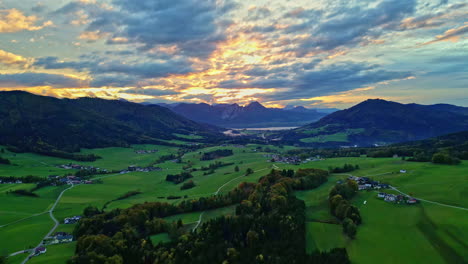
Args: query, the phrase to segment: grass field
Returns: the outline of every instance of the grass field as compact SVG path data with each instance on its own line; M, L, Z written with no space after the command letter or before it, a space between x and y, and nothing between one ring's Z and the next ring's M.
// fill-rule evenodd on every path
M353 202L361 211L363 223L358 229L357 238L351 241L343 235L340 226L315 222L333 219L328 210L328 192L340 176L333 176L328 183L315 190L298 192L297 196L306 202L307 209L306 214L309 221L307 225L307 233L308 251L329 249L335 247L346 247L353 263L365 264L374 263L377 259L381 263L468 263L468 247L466 241L468 234L468 212L462 210L423 202L415 206L400 205L390 204L376 198L376 192L360 192ZM361 169L351 174L361 176L378 175L370 177L387 182L405 192L410 193L416 197L451 205L467 207L468 169L468 162L458 166L437 165L426 163L416 163L404 162L394 159L374 159L362 158L358 159L346 159L347 163L359 164ZM405 174L396 173L401 167L409 171ZM324 165L331 161L323 161ZM387 172L390 174L379 175Z
M348 240L342 233L340 225L321 223L333 219L328 210L328 193L335 183L348 175L332 175L327 183L314 190L296 192L297 197L304 200L306 205L308 253L317 250L328 250L335 247L346 247L353 262L360 264L375 263L376 259L384 263L455 263L468 260L468 249L466 239L468 235L468 212L442 206L424 203L414 206L399 206L376 199L374 192L361 192L353 202L360 208L364 223L358 228L357 239ZM177 203L183 200L225 193L244 181L255 182L271 170L272 165L258 148L263 145L249 145L245 147L221 146L211 147L184 154L181 164L169 161L157 165L164 170L145 173L135 172L124 174L113 174L94 177L102 179L103 184L79 185L65 192L54 212L55 217L60 221L69 216L80 215L85 207L92 205L101 208L107 204L106 210L117 208L127 208L135 204L154 201ZM297 165L274 163L281 169L320 168L337 167L347 163L360 165L360 169L351 173L357 176L366 176L389 183L404 192L410 193L416 197L456 206L468 207L468 162L455 166L449 166L406 162L399 159L385 158L379 159L359 157L355 158L337 158ZM33 188L33 184L16 184L12 185L0 185L0 226L13 223L0 228L0 252L10 253L37 245L53 224L47 213L60 192L67 187L47 187L37 191L38 198L24 197L7 194L8 190ZM131 148L114 148L82 150L83 153L94 153L104 157L94 162L72 162L108 169L122 169L131 165L146 166L162 155L176 153L178 149L174 147L147 145L136 145ZM6 157L10 158L17 166L0 165L0 172L19 177L31 174L45 177L50 174L63 174L71 172L54 167L71 161L27 153L19 154L7 153ZM187 190L180 191L180 185L165 181L166 174L177 174L190 163L193 169L207 166L215 161L200 161L203 152L212 151L217 149L233 149L234 155L216 160L234 164L216 169L214 174L203 175L203 171L193 171L195 187ZM30 263L64 263L73 253L74 244L49 246L47 254L32 259ZM199 219L202 212L194 212L169 217L165 220L174 221L180 219L191 229ZM235 205L203 212L201 222L223 215L234 214ZM56 231L72 232L74 225L61 224ZM120 200L116 199L129 191L138 191L142 193ZM159 149L155 154L136 154L135 150ZM167 235L161 234L152 237L153 242L167 241ZM283 151L295 148L267 146L271 149ZM20 263L23 258L16 256L11 259L11 263ZM244 177L247 168L253 169L255 173ZM175 200L166 200L169 195L183 196ZM398 173L401 169L408 170L406 174ZM241 168L235 173L234 166Z

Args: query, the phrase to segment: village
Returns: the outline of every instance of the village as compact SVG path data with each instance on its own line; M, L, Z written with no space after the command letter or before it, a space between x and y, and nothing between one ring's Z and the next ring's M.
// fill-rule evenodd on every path
M284 156L277 154L266 154L262 156L266 157L264 158L268 158L268 162L278 162L288 164L298 165L302 163L305 163L319 161L325 160L319 156L308 158L304 160L303 160L297 156Z

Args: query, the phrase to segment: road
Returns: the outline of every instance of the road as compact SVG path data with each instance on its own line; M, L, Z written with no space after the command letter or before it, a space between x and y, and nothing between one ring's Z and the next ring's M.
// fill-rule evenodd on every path
M58 220L54 217L53 212L58 203L63 195L66 191L71 189L76 185L71 185L69 188L65 189L60 193L55 202L49 211L48 211L51 218L54 222L54 226L51 229L45 236L38 245L31 250L31 253L20 263L22 264L26 263L33 255L35 253L35 249L43 245L43 240L47 238L55 231L59 224ZM14 253L12 254L21 254L18 252ZM22 252L27 252L27 250L26 250Z

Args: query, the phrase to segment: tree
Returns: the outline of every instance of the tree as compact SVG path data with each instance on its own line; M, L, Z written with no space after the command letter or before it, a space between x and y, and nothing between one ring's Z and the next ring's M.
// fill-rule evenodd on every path
M349 218L345 218L343 221L342 225L343 227L343 232L351 238L354 239L357 231L357 227L353 220Z
M239 172L239 170L240 170L238 166L236 165L234 169L235 172Z
M85 208L83 213L85 217L89 217L88 218L101 213L101 212L97 207L91 206L89 206Z
M246 170L246 175L249 175L254 173L253 169L249 168Z

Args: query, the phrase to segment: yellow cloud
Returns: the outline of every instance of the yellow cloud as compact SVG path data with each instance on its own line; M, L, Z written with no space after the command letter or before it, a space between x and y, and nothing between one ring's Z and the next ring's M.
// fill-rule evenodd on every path
M0 49L0 62L1 64L10 65L17 65L23 67L27 67L31 65L32 61L32 59L29 59Z
M34 31L42 29L45 27L52 26L53 22L49 20L45 22L41 25L37 25L38 18L35 16L26 16L20 11L16 9L10 9L8 10L0 10L0 33L9 33L21 31L25 30L28 31Z
M89 42L93 42L103 38L107 36L108 34L108 33L97 31L85 31L80 34L78 38L82 40L85 40Z
M464 25L457 28L450 29L446 31L442 34L441 35L437 35L435 39L421 44L419 45L422 46L432 44L437 42L446 41L457 42L460 38L461 35L468 33L468 24Z

